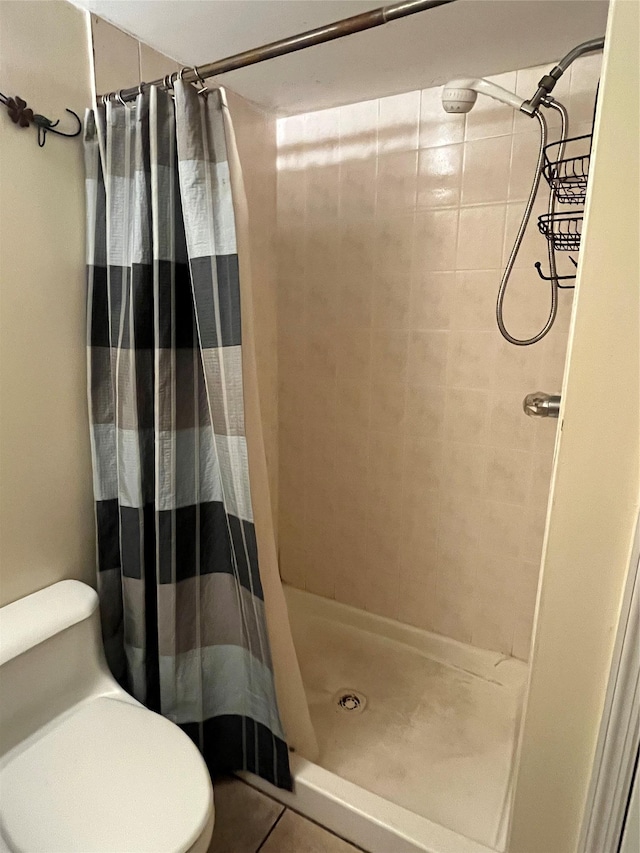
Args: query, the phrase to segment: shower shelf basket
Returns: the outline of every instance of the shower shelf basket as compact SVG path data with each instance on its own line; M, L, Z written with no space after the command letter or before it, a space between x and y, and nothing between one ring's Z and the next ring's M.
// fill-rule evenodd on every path
M584 210L568 212L558 212L538 216L538 229L547 239L556 251L578 251L580 247L583 215Z
M543 173L548 184L555 193L557 201L567 204L584 204L588 177L592 140L592 134L585 135L566 139L546 145L544 151L544 164ZM562 152L562 158L557 157Z

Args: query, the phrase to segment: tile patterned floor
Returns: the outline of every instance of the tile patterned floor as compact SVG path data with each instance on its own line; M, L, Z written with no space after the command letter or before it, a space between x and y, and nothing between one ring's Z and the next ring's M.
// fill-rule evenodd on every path
M217 780L214 790L215 810L215 826L212 840L208 853L280 853L358 853L359 849L252 788L238 779Z

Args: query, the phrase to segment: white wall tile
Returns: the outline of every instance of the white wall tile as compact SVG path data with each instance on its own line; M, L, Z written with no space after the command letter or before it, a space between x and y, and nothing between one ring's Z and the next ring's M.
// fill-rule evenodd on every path
M469 115L447 115L441 108L441 89L434 88L279 121L279 136L280 310L280 381L283 574L321 594L469 642L524 658L528 656L556 424L527 419L521 401L530 390L558 391L562 377L573 292L561 292L557 324L547 339L534 347L514 347L501 338L494 323L497 290L529 189L538 149L536 126L500 103L482 97ZM506 324L517 334L534 334L547 319L549 291L532 268L547 248L532 219L505 302ZM575 65L556 88L585 127L587 101L593 98L598 68L597 60ZM547 66L492 77L500 85L529 97ZM301 344L287 330L297 320L311 362L289 366ZM297 287L301 255L306 259L304 298ZM304 493L308 512L302 527L295 503ZM306 452L294 437L296 417L306 438ZM546 209L544 184L534 210L535 217ZM303 572L295 562L316 542ZM327 542L317 540L332 526ZM557 117L548 116L552 133ZM299 169L307 174L302 189Z

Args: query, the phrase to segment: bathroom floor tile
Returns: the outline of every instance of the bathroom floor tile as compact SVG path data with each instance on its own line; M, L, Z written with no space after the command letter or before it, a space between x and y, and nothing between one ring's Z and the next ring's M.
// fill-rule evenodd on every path
M230 778L216 781L214 787L215 821L213 836L208 853L255 853L284 809L282 805L237 779Z
M275 826L260 850L260 853L357 853L358 849L320 826L287 809Z

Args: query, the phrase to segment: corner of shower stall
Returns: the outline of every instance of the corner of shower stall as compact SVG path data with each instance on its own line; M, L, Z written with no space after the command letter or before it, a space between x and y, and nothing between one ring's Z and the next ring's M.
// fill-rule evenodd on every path
M560 291L556 322L542 344L515 349L496 330L495 304L501 273L528 200L539 144L529 120L487 97L467 115L443 112L440 88L428 89L277 119L277 364L279 565L308 706L319 745L317 761L291 753L294 793L280 791L252 776L246 781L371 853L488 853L506 846L557 423L525 418L522 399L535 388L561 388L573 291ZM504 308L514 335L527 339L549 314L548 291L539 287L534 265L546 247L542 236L529 227L513 271L512 300ZM582 57L558 83L557 95L569 103L574 133L589 133L601 57ZM509 91L530 94L548 66L516 69L489 79Z
M486 853L505 848L512 780L512 771L527 671L527 664L498 653L486 651L287 586L285 591L293 635L320 753L316 764L298 755L290 756L295 783L294 793L283 792L247 773L249 783L371 853Z

